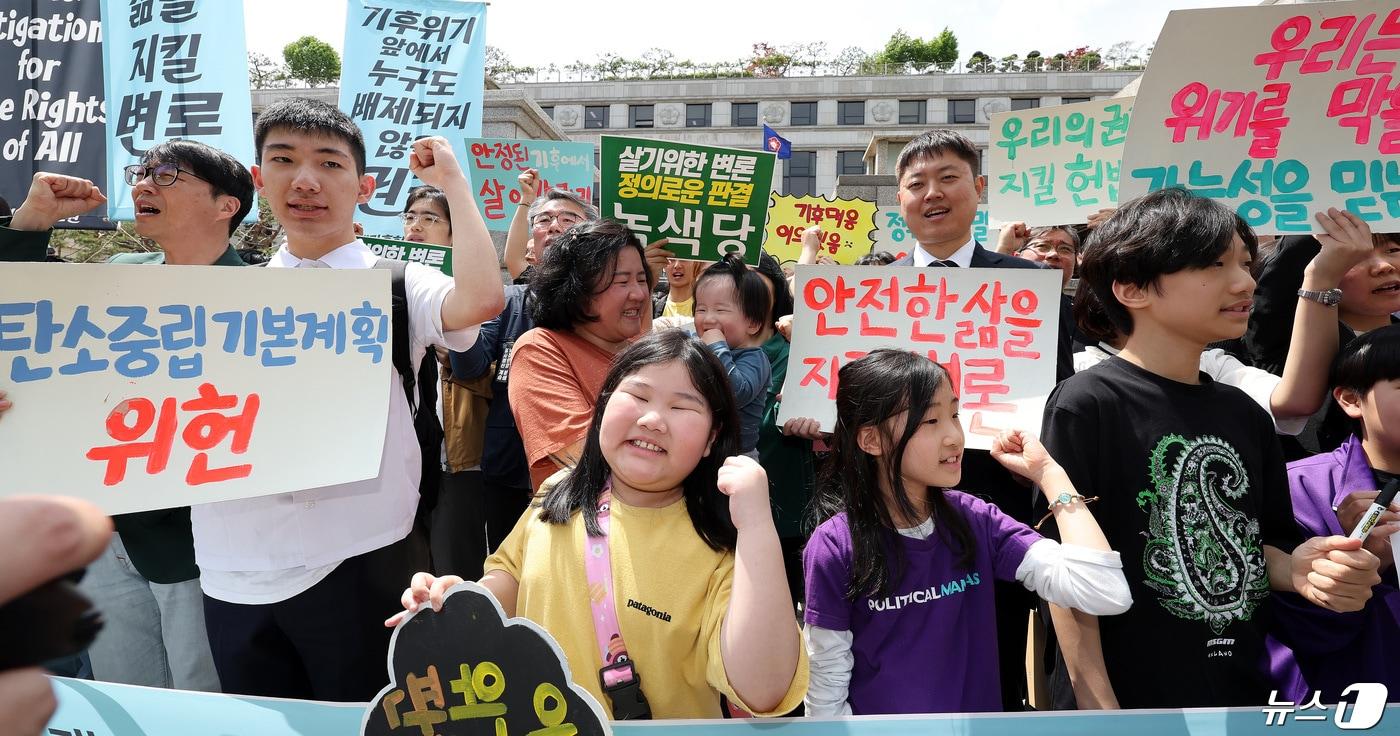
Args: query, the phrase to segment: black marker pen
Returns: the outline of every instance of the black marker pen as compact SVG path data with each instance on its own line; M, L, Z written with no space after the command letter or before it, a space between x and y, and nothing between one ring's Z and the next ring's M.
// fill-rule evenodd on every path
M1400 477L1388 482L1378 495L1370 507L1355 527L1349 538L1365 540L1383 512L1388 508L1400 489Z

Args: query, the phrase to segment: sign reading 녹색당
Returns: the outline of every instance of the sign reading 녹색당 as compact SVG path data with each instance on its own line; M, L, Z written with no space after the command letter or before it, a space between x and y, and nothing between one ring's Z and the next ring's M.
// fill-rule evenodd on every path
M810 196L775 195L769 210L764 250L781 262L796 261L801 251L802 235L808 227L819 226L822 231L822 241L819 247L819 255L825 255L842 264L853 264L858 258L869 253L875 224L876 204L858 199L828 199Z
M465 141L468 152L467 171L488 229L503 232L509 230L510 221L521 201L518 178L523 169L532 168L538 172L538 182L546 189L559 189L574 193L586 202L591 202L594 178L592 144L563 141L471 138Z
M350 115L363 131L367 157L366 173L374 176L377 188L367 203L360 204L355 217L370 235L393 235L402 231L397 218L413 185L409 164L412 142L420 137L440 135L451 141L460 163L467 160L463 140L480 136L484 79L486 3L451 0L346 0L347 6L339 107Z
M603 136L601 146L601 196L602 216L617 219L648 241L669 238L669 249L680 258L715 262L731 251L740 254L750 266L758 262L769 204L775 157L771 152L740 150L649 139Z
M4 448L4 472L0 472L0 495L50 493L81 497L115 513L174 507L306 489L372 478L379 472L389 395L384 386L391 367L389 273L385 270L280 269L86 264L0 263L0 383L14 403L0 424L0 447ZM327 400L334 396L356 396L354 401Z
M990 121L988 204L993 217L1000 222L1026 222L1030 227L1082 223L1097 210L1117 206L1122 152L1130 122L1133 98L1119 98L995 114Z
M80 0L76 2L25 3L0 18L0 90L0 171L0 195L15 208L25 199L33 174L40 171L64 174L101 182L105 181L106 142L103 78L94 72L102 66L102 29L99 0ZM61 222L60 227L107 228L105 207Z
M1173 11L1166 21L1138 93L1123 162L1120 198L1125 201L1160 188L1181 186L1230 206L1258 232L1278 234L1318 231L1312 214L1330 207L1345 208L1368 220L1375 233L1400 231L1400 91L1396 83L1400 48L1400 8L1391 0L1354 0L1347 2L1272 5Z
M242 4L211 0L194 0L190 2L129 2L125 0L102 0L107 111L107 162L106 191L111 219L132 220L135 216L130 187L125 184L123 168L139 162L144 151L170 138L194 139L221 149L247 165L253 162L252 114L247 69Z
M1037 269L934 269L893 266L802 266L797 269L792 345L778 423L799 417L815 418L825 432L835 425L835 401L840 367L878 348L899 348L926 355L947 370L958 397L968 448L986 449L999 429L1015 428L1038 432L1046 399L1054 386L1061 280L1057 271Z

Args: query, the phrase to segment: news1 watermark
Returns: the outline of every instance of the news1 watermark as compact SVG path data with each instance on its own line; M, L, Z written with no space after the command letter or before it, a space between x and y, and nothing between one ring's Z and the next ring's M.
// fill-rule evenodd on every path
M1322 691L1314 691L1310 699L1305 702L1296 703L1280 699L1278 691L1271 691L1268 704L1263 710L1266 716L1266 726L1284 726L1290 714L1297 722L1325 722L1329 720L1338 728L1345 730L1368 730L1377 725L1383 717L1388 697L1388 689L1383 683L1359 683L1348 686L1342 693L1339 700L1330 708L1322 702Z

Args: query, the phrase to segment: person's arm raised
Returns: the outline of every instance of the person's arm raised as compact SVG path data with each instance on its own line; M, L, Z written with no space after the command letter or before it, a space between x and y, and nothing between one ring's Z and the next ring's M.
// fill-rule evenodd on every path
M504 306L504 289L499 276L499 269L494 246L467 180L448 141L444 138L435 136L415 140L410 158L410 170L423 181L441 189L447 197L452 219L452 261L454 288L444 299L441 310L442 329L447 332L476 326L496 316Z
M504 264L511 278L518 278L528 265L526 254L531 230L528 214L530 207L540 194L540 183L537 170L532 168L526 168L518 177L518 186L521 196L521 201L512 218L507 235L503 257Z
M29 231L41 231L51 229L58 221L85 213L105 203L107 199L96 185L89 180L55 173L39 172L34 174L25 200L13 214L9 227L14 230Z

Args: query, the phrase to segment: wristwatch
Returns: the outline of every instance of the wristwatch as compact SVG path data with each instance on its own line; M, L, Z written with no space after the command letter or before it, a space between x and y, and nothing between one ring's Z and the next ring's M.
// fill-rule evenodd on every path
M1305 289L1299 289L1296 296L1330 307L1338 306L1342 298L1342 291L1338 287L1321 291L1313 291Z

